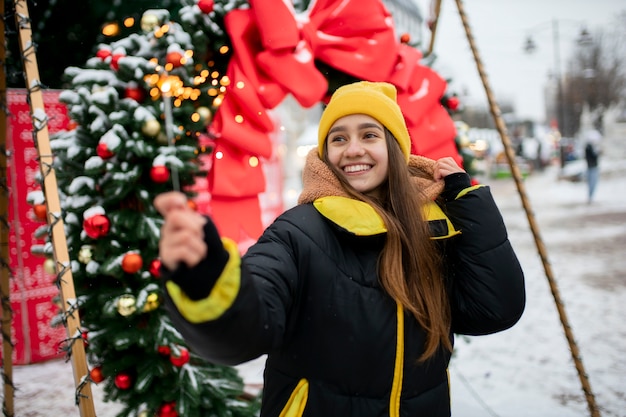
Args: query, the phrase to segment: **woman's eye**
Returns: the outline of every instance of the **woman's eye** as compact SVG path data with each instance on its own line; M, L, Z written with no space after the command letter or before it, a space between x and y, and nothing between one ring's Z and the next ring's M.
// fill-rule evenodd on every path
M330 142L337 142L344 141L345 139L343 136L339 135L338 135L330 138Z

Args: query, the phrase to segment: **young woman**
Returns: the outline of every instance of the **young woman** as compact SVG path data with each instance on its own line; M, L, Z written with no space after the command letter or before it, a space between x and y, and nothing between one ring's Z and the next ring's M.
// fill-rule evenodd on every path
M299 205L279 216L242 258L231 240L219 236L211 220L188 209L184 194L170 193L159 196L154 204L164 217L159 253L167 274L167 302L173 321L195 352L216 363L236 364L267 354L261 416L277 416L450 416L450 405L447 368L453 345L453 334L483 335L507 329L519 320L525 305L524 275L507 237L505 226L487 186L470 186L469 176L450 157L434 161L410 154L410 139L392 84L361 82L339 88L324 111L319 126L319 148L308 155Z

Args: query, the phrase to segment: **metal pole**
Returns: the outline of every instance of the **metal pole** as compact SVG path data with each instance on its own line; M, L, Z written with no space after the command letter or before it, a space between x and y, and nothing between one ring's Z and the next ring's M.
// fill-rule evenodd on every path
M560 293L549 262L546 249L542 239L530 205L520 171L515 161L515 155L498 105L491 90L486 73L478 52L463 5L461 0L456 0L457 7L477 66L478 71L486 92L490 110L495 121L496 127L501 137L507 159L524 208L539 252L549 284L570 349L588 405L591 417L601 417L585 369L561 298Z

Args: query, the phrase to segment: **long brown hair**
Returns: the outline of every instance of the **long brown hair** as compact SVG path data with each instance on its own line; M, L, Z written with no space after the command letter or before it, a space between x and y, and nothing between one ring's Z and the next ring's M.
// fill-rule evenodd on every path
M427 333L426 343L420 360L425 361L436 353L441 344L451 352L452 348L449 334L451 322L451 313L442 271L442 261L440 253L431 237L428 225L421 209L428 201L421 191L411 180L412 173L397 142L391 133L385 128L385 137L388 149L389 165L388 179L383 185L380 201L357 191L348 184L343 177L328 161L325 147L324 160L335 173L346 190L352 197L368 203L381 215L388 230L385 244L378 261L380 282L389 295L402 305L404 309L410 312Z

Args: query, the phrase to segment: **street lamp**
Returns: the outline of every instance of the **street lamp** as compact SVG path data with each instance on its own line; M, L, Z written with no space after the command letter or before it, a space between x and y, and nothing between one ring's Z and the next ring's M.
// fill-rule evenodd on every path
M558 129L561 134L568 125L566 120L567 114L565 110L564 91L562 81L560 46L559 20L553 19L551 20L554 66L554 74L557 86L557 98L555 101L557 124ZM577 42L581 45L588 45L591 41L591 35L583 24ZM537 49L537 45L532 36L530 34L526 39L523 48L526 53L532 53ZM534 30L538 30L540 26L545 24L535 26ZM579 24L580 22L575 22Z

